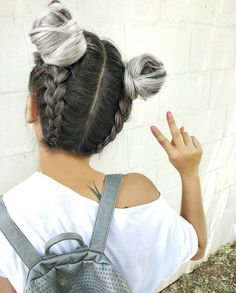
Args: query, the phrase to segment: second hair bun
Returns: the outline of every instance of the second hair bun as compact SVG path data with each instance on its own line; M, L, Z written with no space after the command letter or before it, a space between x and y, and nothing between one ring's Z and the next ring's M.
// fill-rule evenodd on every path
M125 64L124 81L125 90L127 95L132 99L136 99L139 94L144 100L145 100L159 92L161 88L165 81L167 73L161 60L159 60L152 54L145 53L138 56L136 56L131 59Z

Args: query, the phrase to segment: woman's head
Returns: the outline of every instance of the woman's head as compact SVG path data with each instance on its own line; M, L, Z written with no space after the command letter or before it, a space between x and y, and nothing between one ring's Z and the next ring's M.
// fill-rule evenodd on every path
M166 73L162 62L149 53L134 57L128 62L124 62L118 49L108 40L99 38L96 34L80 28L72 17L70 13L60 1L51 1L46 11L40 14L34 22L30 35L32 43L36 45L38 51L33 53L35 65L30 73L28 86L30 95L34 97L37 105L43 137L39 143L52 149L59 149L83 156L88 156L100 152L109 142L113 141L118 133L122 130L124 122L129 118L133 101L138 95L145 100L158 92L165 81Z

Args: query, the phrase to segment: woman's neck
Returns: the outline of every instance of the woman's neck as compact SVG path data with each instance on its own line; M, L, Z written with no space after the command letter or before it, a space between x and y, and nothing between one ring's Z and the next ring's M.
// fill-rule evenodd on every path
M89 163L90 161L90 157L85 157L69 153L64 151L52 150L48 150L43 147L39 147L39 165L37 170L51 177L74 182L74 181L87 182L91 178L100 173L94 169L90 167Z
M93 200L98 201L95 194L90 190L89 186L93 188L95 183L98 190L102 191L103 183L104 185L105 174L94 169L90 167L89 163L90 157L83 157L74 155L59 151L48 151L41 147L40 152L39 165L37 171L41 172L73 190L78 193Z

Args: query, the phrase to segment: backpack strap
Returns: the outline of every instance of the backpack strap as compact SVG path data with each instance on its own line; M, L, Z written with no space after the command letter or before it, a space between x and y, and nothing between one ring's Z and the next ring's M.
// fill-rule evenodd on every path
M9 214L7 210L3 200L3 196L1 194L0 199L0 229L1 231L12 246L21 258L25 265L30 269L37 263L42 259L36 250L29 241L19 228L12 219Z
M108 174L105 178L104 187L104 191L102 195L97 215L96 220L90 242L89 249L99 252L104 253L107 238L115 206L119 189L120 184L122 176L122 174Z

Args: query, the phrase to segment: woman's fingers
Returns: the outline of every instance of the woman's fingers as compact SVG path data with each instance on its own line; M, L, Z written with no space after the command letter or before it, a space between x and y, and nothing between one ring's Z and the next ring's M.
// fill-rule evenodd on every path
M167 115L167 119L171 134L174 142L177 147L183 147L185 144L182 136L175 122L173 115L168 110Z
M160 144L165 150L168 154L170 154L173 148L173 147L169 141L168 140L156 126L151 126L151 130L154 135Z
M204 151L202 149L202 147L200 143L195 136L190 136L188 132L184 131L184 127L181 127L180 129L184 142L186 145L186 146L190 145L192 147L197 148L200 152Z
M152 132L158 141L170 156L176 148L180 150L185 148L187 146L193 147L198 149L201 153L202 152L202 148L200 142L194 136L190 136L188 132L184 131L184 127L183 126L179 129L177 128L173 115L169 115L170 113L171 112L167 112L167 119L172 136L171 142L168 141L168 140L163 134L156 126L152 126L151 128Z
M184 127L181 127L180 129L184 142L186 146L189 145L194 146L192 139L188 133L189 132L184 131Z
M202 154L203 150L202 147L200 143L195 136L191 136L192 138L193 143L198 149Z

